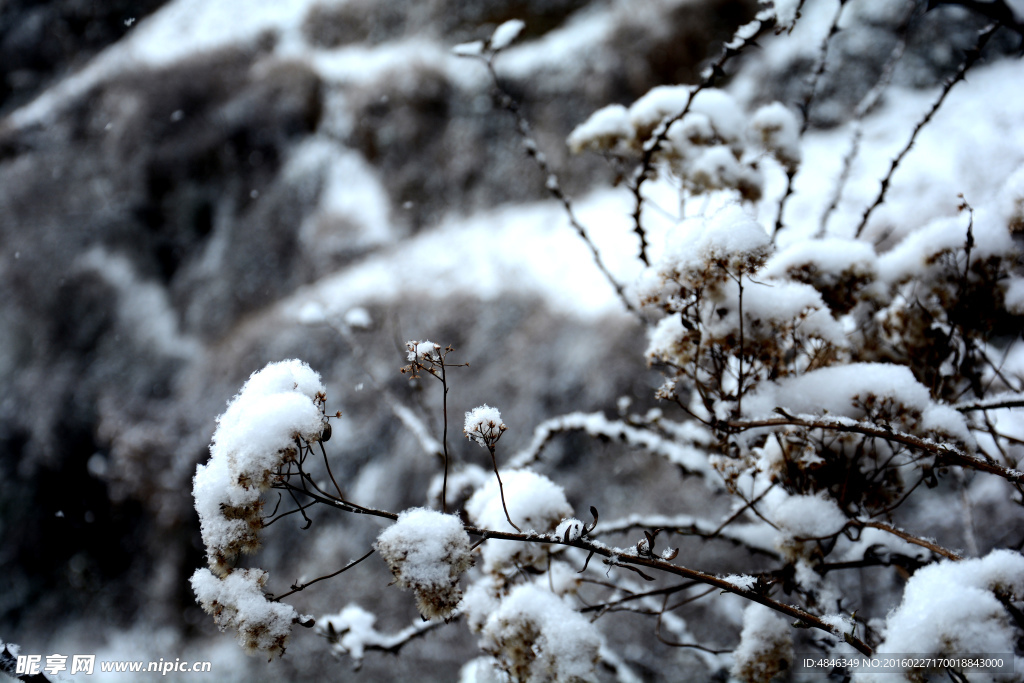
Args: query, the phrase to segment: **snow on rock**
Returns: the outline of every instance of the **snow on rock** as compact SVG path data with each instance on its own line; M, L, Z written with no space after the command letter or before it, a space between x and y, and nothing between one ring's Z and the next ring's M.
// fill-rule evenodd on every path
M865 406L870 403L882 410L884 401L892 402L892 423L900 429L917 433L939 433L965 444L973 444L974 440L961 413L950 407L932 402L927 389L916 380L908 367L885 363L851 363L846 365L822 368L774 382L764 382L744 400L743 409L746 415L753 418L773 416L776 406L794 414L830 415L858 419L866 417Z
M533 531L544 534L553 532L562 519L572 516L573 510L566 499L563 488L546 477L528 470L510 470L501 473L504 490L504 496L510 517L526 532ZM497 480L493 477L471 497L465 508L474 524L479 527L509 532L515 531L506 519ZM532 544L492 539L487 541L482 547L485 569L490 572L501 572L514 564L532 564L545 556L536 545Z
M743 627L740 637L740 643L733 653L732 675L746 683L753 683L770 680L777 674L788 669L794 659L791 627L787 619L769 608L759 604L750 604L743 612Z
M1024 558L1017 552L1003 549L993 551L983 558L958 561L947 560L921 568L907 582L901 604L886 617L883 642L876 648L875 656L883 656L887 653L914 653L919 656L938 656L971 653L1013 653L1016 635L1010 617L996 594L1015 600L1024 598ZM1018 657L1016 667L1022 663Z
M211 457L208 463L197 466L193 489L203 539L211 569L224 577L230 570L230 562L240 552L252 552L259 546L258 531L262 526L260 494L271 485L274 470L287 459L296 456L295 438L317 441L325 427L322 406L326 392L318 374L306 364L295 359L269 364L253 374L217 420L218 425L210 448Z
M596 676L595 668L602 643L601 635L594 624L572 608L565 599L536 584L517 585L488 617L482 628L481 648L495 656L501 668L517 680L540 682L553 681L593 681Z
M470 552L470 539L458 517L423 508L414 508L400 513L397 522L383 531L378 537L375 547L390 568L399 587L414 590L419 609L424 619L447 618L458 604L462 595L458 585L459 577L473 564Z
M258 569L237 569L221 579L206 568L200 568L192 575L191 584L199 602L205 611L211 615L222 631L232 627L237 630L240 643L247 653L252 654L259 652L267 653L271 657L283 655L293 621L298 615L289 604L269 601L261 590L267 579L267 573Z

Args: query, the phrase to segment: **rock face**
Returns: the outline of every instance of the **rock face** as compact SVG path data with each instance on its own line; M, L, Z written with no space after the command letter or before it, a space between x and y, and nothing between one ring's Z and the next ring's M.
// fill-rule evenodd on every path
M496 106L480 65L454 67L446 52L457 42L485 37L506 18L526 18L528 39L557 45L567 23L592 21L603 27L557 63L523 57L502 74L573 192L612 179L613 169L563 154L565 134L595 109L610 102L631 102L653 86L692 79L702 59L754 11L753 1L654 2L635 12L629 4L593 0L463 2L387 0L310 4L290 29L271 28L160 64L129 60L89 72L90 56L134 40L129 20L154 21L187 3L143 3L11 2L0 8L0 317L0 626L39 652L53 629L97 617L122 626L162 623L190 636L210 632L188 588L187 575L203 563L190 490L196 463L204 460L215 417L249 374L268 361L300 356L325 376L340 408L355 423L343 444L339 477L372 489L372 476L391 473L377 493L389 505L420 504L436 463L426 462L364 375L413 404L421 398L436 425L436 386L411 387L398 374L405 339L422 338L453 344L471 365L457 381L465 403L501 400L503 415L517 415L521 441L544 416L575 409L612 411L621 392L648 400L655 380L642 368L642 329L618 314L596 320L561 316L510 286L500 299L431 298L429 286L397 299L365 301L375 323L356 349L329 328L302 327L280 305L303 287L435 227L446 217L545 197L544 180L522 152L510 116ZM348 553L376 534L371 529L337 546ZM449 660L437 675L453 674Z

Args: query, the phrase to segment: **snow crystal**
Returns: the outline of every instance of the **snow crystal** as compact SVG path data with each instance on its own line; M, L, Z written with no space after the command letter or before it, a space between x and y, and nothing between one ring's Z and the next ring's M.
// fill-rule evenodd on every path
M223 578L219 578L207 569L201 568L192 575L191 584L199 602L205 611L213 616L221 631L231 627L238 631L239 642L248 653L253 654L258 651L268 653L271 657L283 655L291 629L291 625L297 614L291 606L284 603L268 601L262 590L268 574L260 569L235 570Z
M937 655L975 653L1014 653L1015 632L1004 607L994 593L998 592L1019 600L1024 594L1024 556L1009 550L995 550L983 558L958 561L947 560L918 569L907 582L902 602L886 619L885 639L876 650L876 656L892 653L918 653L922 655Z
M401 512L396 523L384 530L377 538L376 549L389 566L399 586L414 590L421 613L425 619L437 617L447 618L461 599L461 592L458 587L458 577L471 566L470 539L458 517L423 508L415 508Z
M464 431L467 438L485 447L497 441L506 428L502 422L499 410L484 404L466 413Z
M731 574L720 578L725 581L745 590L752 590L756 584L757 579L754 576L746 575Z
M517 38L525 27L525 23L521 20L513 19L503 23L496 28L491 37L489 43L491 50L496 51L506 48Z
M738 647L733 652L734 662L731 671L732 675L742 681L751 683L770 680L777 674L788 669L793 660L792 639L792 631L787 619L769 608L759 604L751 604L743 612L743 626Z
M595 625L572 608L566 600L535 584L523 584L515 587L488 618L482 630L481 648L495 655L501 666L516 680L544 681L595 680L595 670L602 639Z

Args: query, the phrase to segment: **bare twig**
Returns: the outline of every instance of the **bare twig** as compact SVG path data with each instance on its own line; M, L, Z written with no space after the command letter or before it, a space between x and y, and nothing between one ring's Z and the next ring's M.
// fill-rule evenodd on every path
M883 203L893 175L903 159L913 146L920 131L930 122L945 100L948 94L956 84L965 79L967 71L980 59L982 50L1001 24L997 22L988 25L980 32L975 46L967 51L964 60L953 77L946 82L939 96L925 115L917 124L911 134L906 144L892 161L889 170L881 182L879 193L872 204L865 210L861 220L855 231L855 237L860 237L873 211Z
M375 551L372 547L368 552L359 558L350 562L340 569L335 572L317 578L302 584L293 584L290 591L276 597L269 599L272 601L279 601L284 598L293 594L301 591L317 582L337 576L358 564L369 557Z

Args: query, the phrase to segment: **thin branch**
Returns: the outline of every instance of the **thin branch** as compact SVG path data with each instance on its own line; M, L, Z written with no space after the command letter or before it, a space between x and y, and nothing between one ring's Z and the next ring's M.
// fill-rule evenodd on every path
M276 597L269 599L272 601L279 601L284 598L300 591L320 581L335 577L362 562L376 551L372 548L361 557L352 561L337 571L327 575L322 576L302 584L293 584L290 591Z
M603 557L610 563L630 568L637 572L642 567L663 572L718 588L763 605L800 621L810 627L818 629L842 639L863 654L871 656L872 650L865 642L826 623L816 616L800 608L775 600L755 591L744 588L716 576L684 567L656 557L642 557L633 550L613 548L601 543L583 538L568 541L553 534L547 535L534 532L520 533L505 532L464 525L465 531L471 535L481 536L487 539L507 540L531 543L540 542L579 548ZM396 520L398 515L391 512L362 507L356 509L344 503L311 491L297 488L290 484L284 484L288 488L337 509Z
M491 52L479 57L485 64L494 86L500 94L499 100L503 108L513 116L527 153L537 166L544 177L546 189L561 205L571 225L590 250L593 259L600 272L612 286L623 306L646 325L646 321L626 295L624 286L618 281L604 263L596 246L575 214L571 201L562 188L558 176L551 168L544 153L540 151L537 143L533 136L529 122L522 112L518 102L501 82L493 63L496 53ZM649 265L643 256L644 265Z
M903 432L877 426L873 424L844 419L833 419L825 417L810 419L793 416L742 421L735 420L724 423L729 430L740 432L756 428L786 426L799 426L809 428L861 434L912 447L937 456L942 459L955 464L999 476L1013 483L1020 484L1024 483L1024 472L989 462L953 446L939 443Z
M493 442L488 441L487 446L491 457L494 470L498 483L500 496L505 516L510 525L518 531L522 531L511 519L506 504L503 490L503 486L496 462L495 448Z
M883 203L893 175L903 159L913 146L919 133L932 119L943 103L949 93L956 84L965 79L967 71L980 59L982 50L1001 24L996 22L987 26L980 32L975 46L967 51L964 60L953 77L947 81L939 96L927 113L917 124L906 144L892 161L888 172L881 182L880 190L874 201L865 211L855 233L855 237L860 237L873 211Z
M856 520L849 524L858 527L870 527L885 531L902 539L912 544L920 546L925 548L936 554L951 560L958 561L963 559L962 556L935 543L935 542L915 536L886 523Z
M729 61L742 53L748 46L757 44L756 40L776 25L776 19L773 15L754 19L759 24L751 36L745 37L735 36L725 47L721 55L705 70L701 81L691 89L690 96L682 109L675 114L662 120L644 145L642 157L633 175L629 188L634 198L632 217L635 232L640 240L640 259L648 266L646 234L642 225L643 204L645 200L642 191L644 183L653 176L655 156L667 140L669 130L673 124L683 119L690 111L695 97L700 91L713 87L720 77L725 76L724 67Z

